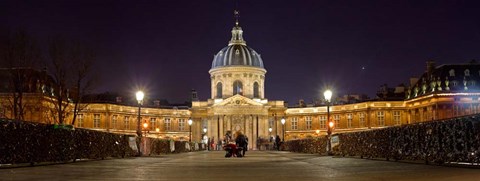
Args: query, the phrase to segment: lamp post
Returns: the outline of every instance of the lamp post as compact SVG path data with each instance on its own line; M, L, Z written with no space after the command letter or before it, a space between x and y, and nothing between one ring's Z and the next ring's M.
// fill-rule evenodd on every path
M331 90L327 90L324 92L324 96L327 104L327 119L329 123L328 122L327 133L327 152L330 156L331 152L331 136L332 132L333 122L330 121L330 104L332 95L332 91Z
M318 138L318 136L320 132L321 131L317 129L315 132L317 136Z
M157 128L155 129L157 134L157 138L159 138L160 130L161 129Z
M145 139L147 136L148 127L148 123L146 122L144 122L143 125L145 136L144 135ZM143 141L143 147L144 149L143 150L145 154L146 152L146 139Z
M148 123L144 122L143 125L144 130L145 134L145 137L147 137L148 125Z
M138 102L138 109L137 126L137 130L136 132L138 137L137 141L137 145L139 156L142 156L142 153L140 149L140 143L142 139L142 134L140 125L141 117L140 119L141 110L141 106L143 102L144 94L142 91L138 91L136 94L136 98Z
M284 118L281 119L282 127L282 134L283 134L282 138L283 140L281 141L285 141L285 122L286 122Z
M192 135L192 131L191 126L193 122L191 118L188 120L189 130L189 142L191 142Z

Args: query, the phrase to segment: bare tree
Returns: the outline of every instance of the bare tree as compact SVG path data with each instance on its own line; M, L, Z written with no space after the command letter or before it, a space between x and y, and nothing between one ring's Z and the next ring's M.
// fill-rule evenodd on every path
M87 104L83 102L83 97L90 92L94 85L94 77L92 70L94 61L96 57L94 51L86 46L78 42L75 42L72 51L71 57L74 62L74 70L71 72L74 74L73 78L74 82L73 91L74 92L73 97L73 102L74 106L73 111L73 115L71 123L73 125L75 124L76 118L79 112L85 108Z
M53 113L55 114L55 118L60 125L66 123L66 118L73 112L71 124L75 124L75 120L78 112L86 106L81 106L83 95L87 93L91 88L93 84L93 78L91 69L95 56L92 49L91 49L77 41L66 40L66 39L59 37L55 37L49 41L49 53L51 65L52 67L51 74L54 80L54 87L51 96L51 100L54 105ZM70 106L73 102L73 108Z
M25 109L26 105L24 99L24 94L32 91L32 82L35 81L33 76L36 66L41 58L40 51L34 39L27 34L25 30L17 30L7 36L7 37L3 42L1 48L1 65L4 71L8 72L9 85L8 90L11 94L11 102L10 100L12 117L18 120L24 120Z

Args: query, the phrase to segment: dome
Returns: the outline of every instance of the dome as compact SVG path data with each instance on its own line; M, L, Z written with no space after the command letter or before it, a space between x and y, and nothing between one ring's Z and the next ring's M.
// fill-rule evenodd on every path
M260 55L256 51L249 47L245 45L231 45L224 48L217 53L214 57L214 59L212 63L212 69L219 67L230 66L251 66L255 67L264 68L263 62Z
M237 24L232 30L232 38L227 46L222 49L215 55L213 60L211 69L228 66L249 66L256 67L264 69L263 62L260 55L254 50L246 45L246 42L244 41L242 36L243 32L241 28Z

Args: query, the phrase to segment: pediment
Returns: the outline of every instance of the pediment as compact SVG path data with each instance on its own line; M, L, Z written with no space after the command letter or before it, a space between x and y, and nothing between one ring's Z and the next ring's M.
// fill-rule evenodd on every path
M216 106L263 106L263 104L261 103L241 95L235 95L231 97L230 97L215 105Z

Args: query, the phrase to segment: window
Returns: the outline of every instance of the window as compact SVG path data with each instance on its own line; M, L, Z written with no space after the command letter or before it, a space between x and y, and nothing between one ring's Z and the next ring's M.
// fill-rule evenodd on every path
M320 124L320 128L326 128L326 124L327 116L320 116L319 119Z
M113 115L112 118L112 120L111 125L112 129L117 129L117 115Z
M365 127L365 114L363 113L359 113L359 127Z
M298 126L298 118L297 117L293 117L292 120L291 129L293 130L297 130Z
M243 86L242 82L237 80L237 82L236 80L233 84L233 95L240 94L238 95L243 95Z
M384 115L385 116L383 111L377 111L377 120L378 126L385 126L385 121L384 117L385 119Z
M179 119L179 129L180 131L184 131L185 129L185 119L181 118L183 119Z
M470 76L470 72L469 69L466 69L464 72L465 76Z
M312 128L312 117L311 116L307 116L305 119L306 119L306 130L311 130Z
M126 116L124 118L124 128L125 130L129 130L130 128L129 118L130 117Z
M84 127L84 115L82 114L78 114L77 117L78 121L77 122L77 127Z
M157 129L156 118L150 118L150 126L151 130L154 130L156 127Z
M222 94L223 94L222 90L222 86L223 86L221 82L217 83L216 89L217 91L216 98L222 98Z
M352 117L353 117L351 113L348 113L347 116L347 128L351 128L352 126Z
M334 115L334 120L335 124L334 127L336 128L340 128L340 115Z
M400 125L401 123L400 111L393 111L393 118L395 125Z
M165 118L165 122L164 120L165 126L165 130L167 130L167 131L171 129L171 122L170 118Z
M452 68L449 72L449 74L452 78L453 77L455 76L455 72Z
M256 82L255 81L253 88L253 94L254 98L259 98L260 97L259 92L259 84Z
M94 128L99 128L100 126L100 114L94 114Z

